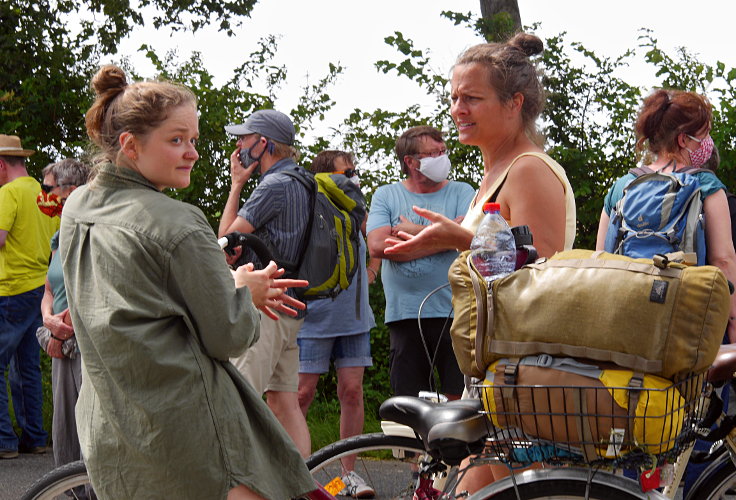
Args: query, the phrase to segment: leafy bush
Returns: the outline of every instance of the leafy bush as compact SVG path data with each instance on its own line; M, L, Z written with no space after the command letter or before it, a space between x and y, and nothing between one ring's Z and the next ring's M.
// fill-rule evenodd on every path
M736 182L736 91L736 70L719 62L712 66L703 63L683 48L670 55L660 49L652 33L644 29L636 47L617 57L602 57L560 34L545 40L545 50L538 60L548 94L547 106L539 124L547 141L546 150L564 166L576 194L578 226L577 247L593 248L602 201L613 180L638 163L634 150L634 119L642 98L649 90L630 84L620 76L628 64L642 58L656 71L656 86L697 91L706 94L714 105L713 137L723 158L719 176L730 187ZM16 66L3 66L0 96L0 133L19 133L27 144L42 144L40 153L30 159L30 172L36 176L49 160L86 154L82 116L93 98L87 86L102 53L112 53L115 44L108 35L98 49L86 43L102 25L89 24L82 37L72 37L53 10L29 8L28 0L12 0L0 8L0 17L10 26L4 38L22 36L3 45L1 61L10 61ZM315 137L307 132L335 106L327 91L339 82L342 67L331 64L313 86L305 86L301 99L290 113L296 124L298 144L305 166L317 152L328 147L353 151L360 163L366 165L360 180L368 201L378 186L399 180L401 175L392 151L395 139L406 128L420 124L431 124L445 131L455 178L477 186L484 170L478 149L460 144L449 114L447 68L433 69L430 52L416 48L411 40L398 31L384 40L398 51L397 61L377 61L376 70L410 79L436 103L430 110L408 101L403 112L355 109L324 136ZM143 47L161 77L181 82L192 88L199 100L201 139L198 146L201 157L193 173L191 186L170 195L200 207L215 228L229 189L228 159L235 142L223 132L225 123L241 120L256 109L275 105L281 83L287 79L287 68L272 64L278 46L275 37L267 37L248 55L229 81L218 87L196 52L183 62L174 54L158 55L152 48ZM388 395L388 333L383 322L384 298L380 285L372 286L370 300L378 323L371 336L375 366L366 372L367 415ZM448 12L442 14L458 26L478 33L478 42L498 27L467 14ZM222 10L196 1L195 29L207 18L206 8L214 9L224 31L232 28ZM123 35L141 18L103 17L104 23L120 26ZM171 15L183 3L174 1L172 11L159 1L161 26L177 23ZM320 381L319 391L327 397L336 394L334 373ZM224 4L230 12L247 14L253 2L235 0ZM73 13L90 2L64 2L64 8Z

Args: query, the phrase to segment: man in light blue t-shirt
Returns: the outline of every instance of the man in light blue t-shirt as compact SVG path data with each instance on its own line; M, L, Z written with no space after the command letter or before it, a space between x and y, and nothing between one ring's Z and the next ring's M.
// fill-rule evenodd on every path
M367 225L369 251L372 258L382 258L382 277L386 299L385 321L390 333L390 382L395 395L415 395L424 390L439 390L451 397L460 396L464 386L463 377L456 362L449 334L452 307L450 287L443 288L424 301L427 295L448 282L447 275L450 265L457 256L455 251L422 251L415 254L384 255L385 240L401 231L416 235L428 222L413 211L413 205L425 208L459 221L465 214L474 195L473 187L465 183L446 180L451 166L441 132L433 127L421 126L409 129L398 139L395 148L405 179L393 184L379 187L372 199ZM432 365L437 368L441 387L435 387ZM421 317L421 326L416 320Z

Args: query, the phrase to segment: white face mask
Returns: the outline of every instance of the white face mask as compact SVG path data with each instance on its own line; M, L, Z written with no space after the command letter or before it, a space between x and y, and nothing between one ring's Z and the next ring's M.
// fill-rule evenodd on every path
M420 164L419 171L428 178L434 182L438 183L447 179L451 168L451 163L448 156L446 154L435 157L428 157L420 159Z

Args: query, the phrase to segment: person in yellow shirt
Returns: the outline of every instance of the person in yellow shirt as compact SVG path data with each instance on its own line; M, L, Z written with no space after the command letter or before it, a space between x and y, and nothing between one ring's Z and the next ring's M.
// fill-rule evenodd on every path
M4 382L0 386L0 459L16 458L19 452L44 453L47 439L42 420L42 397L40 363L40 350L35 334L42 321L40 308L50 253L50 239L59 227L59 217L49 217L39 210L36 199L41 190L41 185L26 172L25 159L35 151L23 149L19 137L0 134L0 365L3 375L9 367L9 378L16 421L21 430L20 438L15 434L8 411L8 392Z

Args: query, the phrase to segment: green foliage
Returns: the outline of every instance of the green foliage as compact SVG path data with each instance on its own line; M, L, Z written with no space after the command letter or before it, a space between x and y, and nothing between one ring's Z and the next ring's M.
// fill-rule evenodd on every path
M120 41L145 22L143 11L151 14L153 27L195 31L211 23L232 36L233 31L252 10L257 0L142 0L134 3L127 0L6 0L0 3L0 55L0 133L19 135L26 146L39 152L29 159L29 173L37 177L44 166L63 157L82 155L87 143L83 115L92 101L88 83L99 65L100 55L115 54Z
M645 60L657 68L657 76L662 78L662 87L696 91L707 96L713 105L713 113L714 117L711 134L720 153L721 165L718 170L718 177L733 191L736 180L736 68L727 68L724 63L718 62L713 66L704 64L693 54L682 48L678 49L675 57L666 54L657 46L657 41L649 30L643 30L640 39L641 45L646 51Z
M78 151L85 142L84 113L88 106L87 89L89 85L90 75L98 56L96 47L72 36L56 16L53 3L46 0L11 0L0 3L0 18L3 28L0 36L0 133L20 135L24 145L39 152L30 159L30 170L35 173L62 152ZM59 8L62 13L72 2L60 2Z
M507 40L518 31L513 18L508 12L501 11L489 18L485 17L476 17L469 13L461 13L449 11L444 11L441 15L453 21L455 25L464 25L471 28L482 36L485 41L492 42L501 42Z
M540 62L543 68L544 84L548 94L547 106L543 114L543 129L550 154L565 168L574 190L577 205L578 225L577 247L593 248L604 196L613 180L635 166L633 125L636 107L640 100L640 90L615 76L633 56L632 50L614 59L599 57L578 43L572 43L571 47L580 62L573 63L563 35L546 39L545 49Z
M645 90L624 80L621 76L632 61L642 57L640 50L632 49L617 57L602 57L587 49L580 43L567 41L563 33L545 40L545 49L538 62L548 96L545 110L538 124L546 140L545 149L565 168L575 193L578 223L575 247L593 248L604 197L614 180L636 166L641 159L635 150L634 122ZM424 116L418 116L417 107L409 107L405 113L370 113L356 110L346 122L353 130L344 133L351 140L345 144L351 149L372 154L386 151L392 141L388 134L416 123L432 124L446 131L456 178L477 186L482 175L482 162L478 149L458 144L456 132L448 113L447 82L432 70L429 59L408 39L398 32L386 39L404 58L401 62L379 61L376 66L384 72L392 71L417 83L420 88L437 99L436 109ZM713 137L721 153L719 176L727 185L733 185L736 179L733 166L736 162L736 93L734 87L736 71L719 62L714 66L706 65L682 47L673 56L662 51L648 30L643 30L640 39L644 59L653 66L659 81L656 87L674 88L699 92L708 96L714 106ZM473 30L488 40L488 22L469 14L442 12L443 17ZM369 177L368 190L378 183L390 182L399 177L397 172ZM364 131L372 125L378 136ZM401 124L393 128L387 124Z
M40 151L30 159L31 173L36 175L47 162L85 152L84 114L92 99L88 84L102 55L113 54L119 40L144 23L141 8L154 5L153 26L197 30L209 22L230 34L253 7L255 0L172 0L141 0L134 9L127 0L10 0L0 3L0 16L4 29L0 36L0 133L20 134L26 146ZM621 77L629 63L643 58L655 72L658 86L697 91L706 94L714 105L713 136L723 160L718 174L729 187L736 183L736 91L736 70L719 62L710 66L683 48L670 55L661 49L651 32L643 30L637 47L617 57L602 57L576 42L569 42L563 34L545 39L545 51L537 60L548 94L547 106L539 123L549 153L564 166L576 194L578 225L577 247L593 248L603 199L612 182L640 160L635 151L634 121L643 95L648 92ZM305 166L317 152L328 147L353 151L361 170L361 184L369 202L377 187L403 178L393 151L395 139L409 127L427 123L444 131L453 165L453 177L477 187L484 172L479 149L460 144L449 112L447 68L433 68L431 54L398 31L384 40L398 52L396 60L376 61L376 70L411 80L435 105L426 107L408 100L404 111L354 109L323 136L315 136L309 132L336 105L328 91L338 83L343 67L330 64L314 84L304 86L300 101L290 112L297 128L297 144ZM156 76L189 85L198 97L200 116L199 159L189 188L169 194L200 207L215 228L229 190L229 159L235 141L224 132L224 124L243 121L255 109L275 107L288 69L273 62L279 45L275 36L262 39L223 85L217 85L197 52L182 59L175 53L162 55L144 44L141 48L155 67ZM383 322L385 301L380 283L371 287L370 298L377 324L371 335L375 366L366 371L367 414L373 415L378 404L388 395L388 332ZM478 34L478 42L501 39L509 20L502 15L487 21L469 14L442 12L446 19ZM336 393L334 372L320 381L320 393L329 398ZM81 30L73 34L66 26L71 15L77 16ZM250 182L242 196L246 199L255 183ZM134 67L127 71L137 77Z

